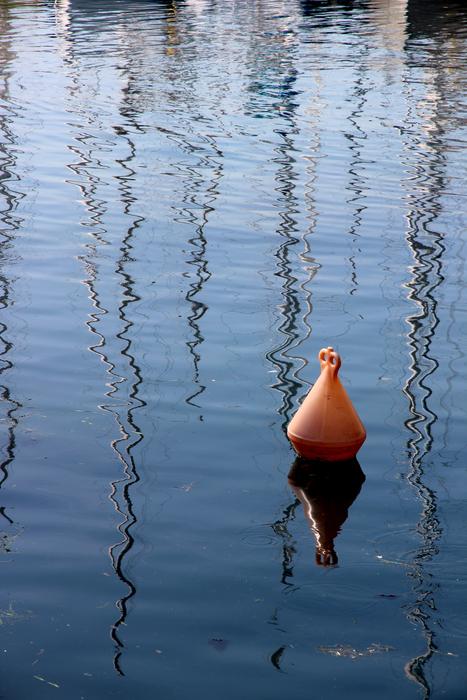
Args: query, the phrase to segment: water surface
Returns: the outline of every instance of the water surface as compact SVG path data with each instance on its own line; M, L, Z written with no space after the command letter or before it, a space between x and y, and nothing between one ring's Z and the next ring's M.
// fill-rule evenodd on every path
M190 697L265 700L323 698L459 698L464 694L467 633L464 590L466 533L465 407L467 318L465 226L467 14L462 3L413 0L309 1L240 1L0 0L0 419L1 423L0 562L1 695L6 698L131 699ZM318 374L318 349L331 343L343 355L342 379L369 433L358 462L347 474L298 473L284 428ZM314 548L330 536L336 555L323 561Z

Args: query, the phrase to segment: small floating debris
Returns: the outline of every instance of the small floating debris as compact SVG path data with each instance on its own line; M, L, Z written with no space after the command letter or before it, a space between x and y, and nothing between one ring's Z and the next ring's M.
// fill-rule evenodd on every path
M39 681L56 688L60 688L60 685L55 682L51 681L49 681L43 677L38 675L34 675L33 678Z
M10 603L9 609L5 610L0 609L0 625L9 624L30 619L33 617L32 611L22 611L22 612L14 610Z
M354 659L372 656L376 654L385 653L394 650L394 647L377 643L372 643L365 649L360 650L347 645L319 646L318 650L322 652L333 656Z
M14 543L20 533L9 534L5 532L0 532L0 554L7 554L12 552L14 545Z
M282 656L286 648L287 648L286 645L282 645L284 646L279 647L271 656L270 658L271 662L275 668L281 672L282 672L281 666L281 662Z
M184 484L183 484L177 487L180 490L184 491L185 493L189 493L193 488L195 484L195 482L190 482L192 483Z
M341 359L331 346L321 349L318 356L322 372L288 426L287 434L294 448L299 455L307 459L331 462L349 460L354 458L366 438L366 431L346 391L338 378L338 372L341 365Z
M229 644L229 640L228 640L221 638L211 638L208 642L211 647L220 652L224 652Z
M387 593L380 593L382 594L377 594L378 597L386 599L397 599L399 596L397 594Z

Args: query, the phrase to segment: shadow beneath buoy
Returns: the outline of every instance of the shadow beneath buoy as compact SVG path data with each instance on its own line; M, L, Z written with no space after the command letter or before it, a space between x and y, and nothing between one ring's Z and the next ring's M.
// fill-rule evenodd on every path
M325 567L338 565L338 557L334 547L334 540L340 532L343 524L347 519L349 509L359 494L365 480L365 476L356 458L347 461L330 463L313 461L308 461L298 457L294 462L288 475L289 484L303 506L305 516L316 539L316 564Z

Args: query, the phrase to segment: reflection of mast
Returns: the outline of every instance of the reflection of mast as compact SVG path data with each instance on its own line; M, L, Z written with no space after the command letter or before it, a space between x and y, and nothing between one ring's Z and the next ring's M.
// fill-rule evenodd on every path
M199 324L208 309L207 305L198 297L211 275L206 258L207 240L205 234L205 229L210 214L214 209L213 205L218 195L219 184L223 174L223 154L216 143L214 137L205 135L203 139L213 150L214 155L200 156L196 164L188 167L184 162L176 166L185 175L184 180L186 189L182 198L183 205L178 208L175 220L184 224L188 224L195 229L195 235L188 240L193 249L188 263L194 270L194 277L185 296L186 301L191 305L191 312L187 318L193 338L186 343L193 361L193 381L196 389L185 399L186 403L200 408L195 400L203 393L206 387L199 380L200 347L204 340ZM206 188L203 203L199 202L200 197L199 192L203 190L205 176L201 173L208 168L212 170L212 175L209 183ZM173 138L187 153L195 153L195 150L188 140L179 136ZM201 214L197 213L201 207Z
M100 279L100 265L106 262L99 259L101 246L109 246L113 243L106 238L105 216L107 209L106 202L98 197L98 190L103 181L95 164L100 165L99 148L94 138L82 128L73 138L79 145L70 146L70 150L78 157L78 162L69 165L70 170L78 175L78 181L73 183L79 187L89 220L82 222L89 230L92 240L86 244L86 254L82 257L86 276L83 282L88 290L93 309L86 323L95 340L88 348L103 362L109 378L105 394L107 402L100 405L100 409L112 415L117 425L119 436L111 442L111 447L123 467L123 476L111 482L109 497L121 519L118 529L122 536L122 540L111 546L109 551L113 567L119 579L125 584L128 592L116 603L120 615L111 628L111 637L116 646L114 665L117 672L123 676L120 661L123 645L119 635L119 628L125 621L128 611L128 601L136 594L136 587L124 569L124 562L134 543L131 531L136 519L131 498L131 487L139 478L132 452L143 436L134 419L134 410L146 404L138 397L138 388L142 381L140 370L131 351L131 330L133 323L128 317L128 305L139 299L133 290L134 282L126 270L132 247L131 240L142 219L131 214L132 197L128 183L135 173L128 164L134 157L134 146L124 130L117 130L117 135L125 138L130 148L129 157L116 161L126 171L119 178L119 189L125 215L133 218L120 246L120 255L115 266L115 272L120 281L122 298L118 306L120 330L114 335L121 347L120 356L124 361L132 380L127 384L128 377L116 371L117 358L111 359L106 336L99 329L99 325L110 312L103 304L98 290ZM71 99L78 95L82 85L72 51L73 44L64 36L64 60L71 68L69 93ZM66 33L71 29L62 12L60 24ZM96 127L95 118L87 116L90 127ZM123 397L123 388L129 384L129 396ZM128 406L127 411L116 408L123 403Z
M109 376L108 389L105 394L108 400L116 399L120 387L126 378L117 373L115 363L110 360L107 340L104 334L98 330L98 325L109 312L103 305L98 291L99 273L98 257L99 247L110 243L104 238L105 230L102 221L105 211L105 206L97 196L98 178L85 169L96 160L92 150L86 150L86 135L78 135L74 137L82 146L71 148L73 152L80 155L81 162L69 165L70 169L88 180L79 184L84 203L89 213L89 219L86 225L92 227L90 232L94 242L86 244L87 254L82 258L87 277L82 281L88 290L93 309L86 324L96 340L89 346L89 350L97 355L104 365ZM109 548L112 564L118 576L127 585L132 596L135 590L134 586L122 572L122 558L131 546L132 540L127 531L134 521L134 516L130 505L122 510L118 495L118 481L112 483L109 497L115 507L116 511L123 519L118 528L124 535L123 542ZM112 448L122 463L125 474L124 481L129 482L132 466L119 448L119 444L129 440L130 434L121 415L111 403L99 405L100 409L111 414L117 423L120 437L111 442ZM116 630L126 616L126 605L120 601L116 604L122 614L117 623L112 627L111 636L117 646L115 661L116 670L121 673L118 661L122 644L118 638ZM117 556L114 550L123 544L121 551ZM128 494L124 488L124 502L128 501Z
M257 64L263 54L268 57L268 65L263 69L255 65L251 87L250 109L262 109L261 99L273 100L273 106L280 115L280 125L274 130L282 141L276 146L273 160L278 166L275 179L276 200L280 205L278 231L281 241L275 255L277 261L275 276L280 280L282 301L279 307L280 317L277 329L283 340L265 355L276 371L276 378L271 387L280 393L281 403L278 409L284 432L291 416L295 397L304 384L298 377L297 359L302 367L307 363L303 358L291 356L290 352L310 336L311 291L308 287L320 266L311 254L308 238L316 223L316 212L314 203L315 171L320 140L316 135L319 110L316 114L316 102L310 103L310 130L313 134L307 159L305 194L309 224L306 234L299 235L296 217L300 207L295 190L297 177L295 154L295 138L298 133L296 122L295 86L297 74L293 64L296 44L294 31L288 31L286 40L280 46L281 51L253 53L252 62ZM297 498L283 508L281 517L272 524L273 531L280 538L282 547L282 561L281 584L291 588L296 550L294 539L289 529L290 523L294 520L301 500ZM294 275L290 254L295 246L301 242L304 246L299 258L305 267L307 277L301 284ZM270 655L271 664L280 672L285 646L281 646ZM270 617L273 624L277 624L277 611ZM264 113L269 114L272 106L266 103ZM274 55L276 63L269 60ZM260 81L256 80L257 75L262 76Z
M109 551L114 569L119 578L127 587L127 593L117 603L120 614L111 631L111 636L117 646L114 664L117 672L123 675L120 665L120 658L123 644L118 635L118 629L126 621L128 600L137 592L135 586L123 569L124 558L132 548L134 540L130 530L136 521L130 492L131 486L139 480L132 451L143 437L133 418L133 410L145 404L138 396L138 388L142 380L140 371L131 352L131 340L128 334L134 323L127 318L126 306L139 298L133 292L133 279L124 271L131 247L131 238L139 224L136 220L128 230L120 247L121 255L114 270L122 279L123 298L117 311L123 327L115 336L125 344L120 353L126 360L134 379L131 385L127 402L130 406L125 413L116 409L111 400L121 402L122 385L126 382L126 377L116 372L116 365L109 357L107 348L108 344L105 335L98 330L98 324L110 311L103 306L98 292L99 266L95 259L99 252L96 246L108 243L103 237L102 217L105 212L102 202L98 201L96 191L98 179L85 170L84 162L69 167L76 172L87 177L89 182L79 185L94 228L92 234L95 242L87 245L88 255L83 259L87 276L83 283L87 286L94 310L89 316L87 327L98 340L88 347L104 364L109 378L107 396L111 403L100 404L99 408L111 414L118 425L119 437L111 441L111 446L123 467L123 476L112 482L109 497L121 519L118 528L124 539L110 547ZM90 150L85 160L89 163L93 162L94 155ZM125 195L122 184L122 201ZM130 207L127 200L125 208Z
M120 247L121 254L116 267L116 273L121 279L123 298L119 305L119 317L122 323L122 329L115 336L126 344L121 353L127 360L131 382L125 423L127 427L119 439L113 441L112 445L124 466L124 477L113 482L111 497L117 509L124 517L119 529L123 536L123 541L112 546L110 551L114 567L120 579L127 585L128 591L118 602L120 616L113 627L112 636L119 648L114 660L116 670L123 675L120 665L121 651L123 644L118 635L119 627L125 623L128 610L128 601L136 594L136 587L124 570L123 564L126 556L132 548L134 541L131 530L137 521L131 498L131 487L140 480L133 452L136 446L145 438L135 419L134 412L146 405L145 401L139 397L139 389L143 379L139 365L131 351L132 347L131 331L134 324L128 315L128 306L138 301L139 297L134 290L134 282L131 276L126 270L126 264L131 260L132 240L144 218L131 213L132 205L135 200L131 193L131 182L136 174L130 164L135 157L135 146L127 133L120 127L116 132L121 136L125 136L130 151L128 157L117 161L125 171L124 175L118 176L120 193L125 215L131 217L131 223Z
M296 377L295 361L289 354L290 350L298 345L302 339L297 326L297 320L300 316L301 306L297 291L298 280L292 273L292 264L290 260L290 250L300 242L300 237L297 233L298 225L295 217L299 209L297 197L294 190L297 177L294 166L294 136L298 131L295 121L294 85L296 80L296 72L288 55L289 45L286 46L286 54L277 67L282 73L271 75L279 102L282 123L276 130L282 141L275 149L275 156L272 161L278 165L275 178L277 199L280 205L278 231L281 241L275 254L277 260L275 275L280 279L282 302L280 306L280 319L278 331L282 337L280 344L265 354L276 371L276 377L272 387L281 394L281 404L278 411L282 419L282 427L285 432L293 405L293 399L302 385ZM300 501L296 500L283 509L282 517L272 524L273 531L282 539L282 570L281 581L283 585L290 586L289 578L293 576L293 557L296 550L288 527L293 518ZM267 71L261 81L261 86L252 84L252 88L267 95L271 93L271 88L265 78Z
M410 56L413 41L415 57L419 56L419 46L424 45L426 51L422 65L426 66L426 82L425 99L419 102L420 113L419 117L427 120L425 135L429 142L433 139L438 157L443 153L449 154L451 146L440 138L443 134L443 125L462 128L463 99L466 89L466 75L464 64L466 6L464 0L452 0L448 3L440 3L435 0L408 0L407 24L409 39L405 48ZM448 282L450 286L449 324L446 330L447 347L444 354L449 373L445 381L446 390L440 398L440 406L445 409L443 445L439 448L445 459L449 431L452 426L452 409L448 404L448 397L455 401L455 385L459 367L465 368L465 355L457 310L462 308L461 302L465 289L465 221L461 214L459 218L459 234L456 241L458 248L457 253L451 248L450 260L456 260L458 271L455 279L450 269ZM449 187L449 196L456 195L453 191L457 178L453 177ZM460 198L465 196L463 180L459 178ZM464 397L456 408L465 414ZM454 149L459 149L454 134ZM464 211L462 198L460 211ZM451 215L451 223L455 225L455 220ZM440 181L443 176L437 172ZM434 123L432 115L437 119ZM454 229L452 225L450 235Z
M274 131L282 140L274 150L275 154L273 161L278 166L275 177L279 222L277 230L281 240L275 255L277 262L275 275L280 279L282 302L279 308L281 318L278 329L283 341L265 355L276 370L276 380L271 387L281 393L282 402L278 411L283 420L284 431L293 406L293 398L301 387L301 383L297 378L296 359L289 354L302 340L298 327L301 310L300 298L297 290L298 280L292 273L293 265L290 259L291 250L301 241L296 216L299 210L299 203L295 192L297 176L295 171L294 138L298 132L295 116L296 104L294 100L297 75L293 62L294 37L288 35L287 40L276 55L277 66L268 64L262 71L261 66L256 67L260 76L257 82L253 81L250 89L252 93L250 109L254 107L260 98L271 98L275 101L274 105L281 115L281 124ZM307 335L311 332L307 325ZM301 365L306 364L302 358Z
M15 137L10 125L12 121L17 115L13 108L9 93L9 82L11 75L9 65L14 56L9 45L8 38L10 33L9 10L7 5L1 4L0 9L0 35L3 39L0 43L0 98L2 105L0 112L0 312L10 306L10 291L11 281L3 270L4 264L11 260L15 233L22 221L14 212L24 195L11 187L10 183L18 179L14 172L16 160L12 147L15 143ZM18 422L17 412L22 406L11 394L10 389L3 378L13 366L10 356L13 344L8 338L8 329L3 320L0 324L0 399L6 406L6 438L2 443L2 455L0 459L0 489L8 478L10 465L15 459L16 438L15 433ZM6 513L4 507L0 507L0 514L12 525L12 520Z
M285 586L292 586L288 579L293 577L293 557L296 552L293 538L289 530L289 525L295 518L297 506L300 506L300 501L297 499L283 509L282 517L278 519L272 524L272 528L276 535L280 537L282 541L282 568L281 583Z
M417 310L407 318L409 329L407 336L410 356L409 375L403 390L408 399L410 416L405 423L410 435L407 444L409 460L409 472L407 478L419 497L422 508L417 530L421 539L421 545L415 556L408 574L413 580L415 600L408 608L408 619L417 623L422 629L427 649L406 664L407 676L422 686L426 700L431 696L431 689L426 678L425 667L437 649L432 619L435 607L434 598L437 586L426 566L438 552L437 542L443 534L437 512L437 499L435 493L424 483L425 461L431 451L433 441L432 430L437 418L429 404L432 391L430 379L440 365L430 349L439 323L436 291L443 281L442 256L445 250L442 235L436 231L434 224L440 212L439 200L444 185L441 172L444 160L437 110L436 102L428 118L430 123L418 139L413 135L406 143L406 162L411 171L409 185L407 242L413 256L412 277L407 285L408 296ZM406 134L413 134L413 126Z
M356 248L359 235L358 231L362 222L363 214L367 207L364 203L365 197L364 191L365 187L364 178L360 171L364 163L362 153L367 135L364 129L360 126L359 121L363 113L367 98L367 89L365 85L365 62L361 57L359 72L361 73L354 83L350 98L352 110L348 118L352 128L346 134L349 144L351 159L348 170L349 178L348 190L352 191L352 196L346 202L353 207L352 221L349 231L351 238L351 247ZM351 268L351 288L349 292L351 296L356 293L358 286L358 280L355 250L353 250L349 260Z
M304 383L297 378L296 360L300 359L301 368L307 363L304 359L290 356L291 350L299 346L312 332L308 321L311 311L310 292L308 288L319 266L311 254L307 236L316 224L314 197L315 169L319 144L318 137L314 135L307 157L307 181L305 194L309 217L309 230L306 235L297 235L298 227L296 216L300 207L295 190L297 177L295 154L295 137L298 133L295 114L296 108L296 84L297 74L293 64L296 45L295 34L291 29L279 43L280 51L259 53L252 56L252 61L257 63L263 55L268 56L268 66L256 66L252 76L261 75L261 80L251 83L249 108L261 108L261 98L274 99L273 104L280 116L280 125L274 132L280 136L281 142L275 149L274 161L278 166L275 176L277 200L280 205L278 233L282 239L276 253L276 276L280 279L282 299L278 329L283 341L265 355L276 371L276 380L271 386L281 394L281 404L278 410L284 432L290 418L295 397ZM282 516L272 524L273 531L282 539L282 585L291 586L289 579L293 576L294 539L289 531L289 523L294 520L300 501L296 499L283 509ZM307 279L300 284L292 272L293 266L289 256L291 251L300 241L305 245L300 258L306 269ZM316 132L319 114L314 113L316 102L310 105L310 131ZM272 663L278 667L279 657L272 655ZM269 60L271 55L275 56L276 63L271 64ZM299 330L299 322L304 328L304 333Z
M283 338L279 346L267 353L267 357L277 370L276 382L271 386L282 394L282 404L278 411L283 419L283 430L286 426L293 406L293 398L301 387L301 383L296 379L295 358L290 357L290 352L302 339L297 327L301 309L300 301L296 289L298 280L292 273L292 264L290 260L290 250L301 241L297 234L298 226L295 217L298 210L298 202L294 193L295 185L295 176L291 151L293 147L293 140L290 135L296 130L293 124L291 132L286 129L280 131L283 142L276 150L277 155L275 160L280 164L276 176L278 200L282 206L279 215L280 220L278 232L282 239L276 253L277 262L275 274L280 278L282 285L281 321L277 329ZM302 359L302 365L306 363Z
M187 316L191 339L185 342L193 363L193 388L184 402L201 410L198 399L206 389L200 378L201 347L204 341L200 323L208 310L208 306L202 299L203 288L211 276L207 256L208 240L206 236L206 229L211 212L215 209L215 202L219 195L219 186L223 176L223 167L224 154L213 133L207 133L206 129L194 130L195 125L203 125L207 122L206 116L194 109L198 102L196 91L196 75L192 60L186 61L183 53L172 52L178 41L180 28L176 20L181 19L173 8L167 17L167 52L173 54L170 81L174 86L174 96L178 87L186 104L190 105L190 114L184 125L186 129L185 133L161 129L167 138L177 146L185 157L171 164L180 174L182 183L181 204L173 207L175 212L174 221L188 227L194 234L187 240L191 248L187 262L190 271L183 274L189 281L185 299L189 305L190 311ZM181 87L177 83L179 74L183 76ZM220 122L216 122L216 130L221 126ZM222 91L227 88L217 87ZM204 419L201 413L199 419Z

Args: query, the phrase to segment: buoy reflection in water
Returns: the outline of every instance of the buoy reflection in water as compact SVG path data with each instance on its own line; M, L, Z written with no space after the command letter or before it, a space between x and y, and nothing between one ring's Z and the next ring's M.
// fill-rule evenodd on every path
M322 566L334 566L338 564L338 557L334 547L334 542L348 516L349 509L356 499L365 480L365 476L357 459L334 463L314 462L298 458L294 461L288 476L289 484L303 506L305 516L316 539L316 564Z

